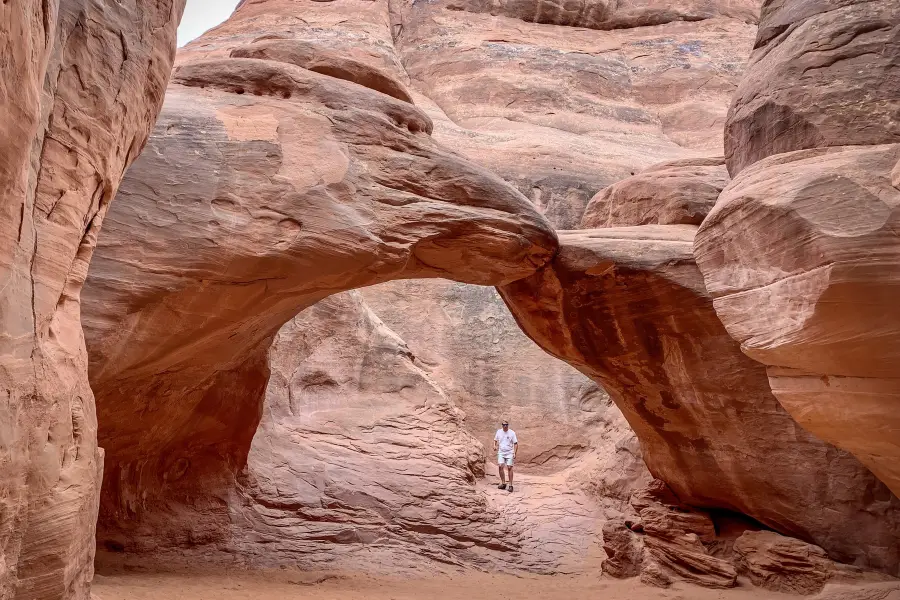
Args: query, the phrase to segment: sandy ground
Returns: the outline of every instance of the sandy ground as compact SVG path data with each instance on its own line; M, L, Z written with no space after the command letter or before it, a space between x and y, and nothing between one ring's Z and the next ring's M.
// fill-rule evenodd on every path
M283 570L259 573L172 573L166 574L122 571L99 574L95 577L94 598L100 600L414 600L430 599L451 600L571 600L575 598L614 600L767 600L799 598L746 588L719 591L681 585L665 590L645 586L637 580L619 581L586 576L523 576L477 573L406 579L369 576L359 574L313 573Z

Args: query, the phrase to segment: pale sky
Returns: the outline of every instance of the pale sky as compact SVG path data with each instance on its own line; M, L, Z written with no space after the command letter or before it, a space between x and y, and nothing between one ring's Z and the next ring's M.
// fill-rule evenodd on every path
M199 36L209 29L221 23L231 15L239 0L187 0L186 8L178 32L178 46L180 47Z

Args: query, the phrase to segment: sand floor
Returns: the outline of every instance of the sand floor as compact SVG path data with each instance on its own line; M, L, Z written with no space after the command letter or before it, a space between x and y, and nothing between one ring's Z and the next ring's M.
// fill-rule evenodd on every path
M635 580L621 581L585 576L537 576L493 575L480 572L422 578L393 578L351 574L293 572L282 570L262 573L188 573L109 572L95 576L94 597L98 600L414 600L430 599L451 600L571 600L580 598L594 600L778 600L797 597L746 588L719 591L681 585L665 590L646 586Z

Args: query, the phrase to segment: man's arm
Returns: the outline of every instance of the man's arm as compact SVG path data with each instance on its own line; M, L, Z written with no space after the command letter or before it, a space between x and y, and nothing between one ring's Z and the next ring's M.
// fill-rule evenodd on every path
M518 444L516 441L514 444L513 458L515 458L517 452Z

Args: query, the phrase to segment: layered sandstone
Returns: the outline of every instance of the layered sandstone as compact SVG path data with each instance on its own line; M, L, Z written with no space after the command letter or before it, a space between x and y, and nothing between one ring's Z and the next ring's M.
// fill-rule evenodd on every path
M280 330L269 353L270 374L263 417L251 446L246 472L241 478L240 501L231 505L231 551L254 565L300 564L306 568L346 569L396 573L458 567L550 573L586 570L591 548L598 542L601 507L582 490L566 490L565 477L520 475L516 496L476 484L485 473L485 449L469 431L472 425L405 342L379 319L357 291L329 297L297 316Z
M566 360L604 386L622 410L640 440L644 458L652 474L669 485L681 503L696 507L726 509L748 515L773 529L820 545L835 559L897 573L900 562L900 502L852 456L817 439L798 425L771 394L764 367L744 355L719 321L691 252L696 227L684 225L647 226L561 232L561 249L552 263L531 277L502 287L501 292L525 332L548 352Z
M756 41L747 69L733 100L725 130L726 155L732 176L751 164L773 154L822 147L900 143L900 96L897 92L900 85L900 42L897 37L897 25L900 20L900 6L891 0L840 0L824 3L813 0L783 0L764 4Z
M857 456L896 493L900 491L900 424L897 414L900 384L895 363L900 352L897 242L895 232L900 196L897 173L900 102L900 41L897 36L900 6L890 1L821 3L793 0L767 4L750 67L729 115L725 141L729 167L735 177L698 233L695 253L720 319L749 356L768 365L770 385L783 406L809 431Z
M895 359L900 355L900 336L895 325L900 289L897 284L900 263L894 230L900 211L900 191L892 185L891 172L900 158L900 145L852 147L802 151L774 156L745 169L724 192L697 239L696 254L719 315L746 354L768 366L772 390L797 421L822 438L851 451L895 491L900 490L900 420L896 409L900 388Z
M632 177L627 178L608 187L591 199L582 217L580 228L586 229L616 226L659 225L700 225L715 204L719 195L730 180L722 158L688 159L655 165Z
M147 151L129 173L90 274L84 319L107 464L101 513L102 541L108 548L149 551L159 547L215 545L228 537L230 497L260 419L269 373L267 352L278 329L301 310L336 292L398 278L445 277L482 285L504 283L529 274L550 257L556 245L554 233L523 197L493 174L442 148L430 138L431 120L412 104L358 83L305 68L301 52L259 55L251 39L240 38L220 54L183 60L173 76L159 124ZM126 251L136 237L142 240L136 253ZM252 39L269 32L266 28L244 35Z
M94 535L103 456L97 445L97 419L87 376L87 360L79 317L81 289L102 222L125 169L140 153L158 112L173 59L176 29L185 0L162 0L101 3L73 0L35 1L15 0L0 5L0 105L0 299L0 394L4 399L0 424L0 597L5 599L88 598L93 569Z
M391 4L395 45L419 102L435 120L439 140L504 177L533 201L559 229L576 228L587 202L600 190L658 162L691 157L721 154L724 117L752 45L758 1L682 3L643 2L620 6L601 1L572 4L529 1L486 3L475 0L449 0L438 2L397 1Z

